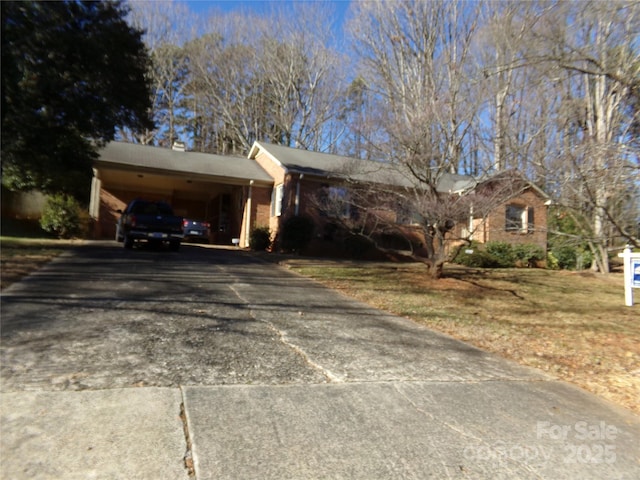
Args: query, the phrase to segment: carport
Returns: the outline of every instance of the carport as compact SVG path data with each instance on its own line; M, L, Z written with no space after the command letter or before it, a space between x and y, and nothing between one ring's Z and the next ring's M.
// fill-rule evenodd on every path
M224 156L185 151L182 147L170 149L120 142L112 142L100 151L100 156L94 163L91 193L90 214L94 221L94 237L99 238L114 238L119 209L123 209L130 200L137 198L143 198L167 201L173 206L176 214L191 219L208 221L211 225L210 242L218 244L231 244L234 237L240 239L240 246L247 246L249 232L261 221L258 217L261 211L268 211L273 179L254 161L244 157Z

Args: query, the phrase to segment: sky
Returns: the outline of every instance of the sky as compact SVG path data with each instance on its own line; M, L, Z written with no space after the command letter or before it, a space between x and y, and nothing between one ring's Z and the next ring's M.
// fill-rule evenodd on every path
M236 10L251 10L257 13L268 12L272 6L284 6L295 3L312 3L317 2L333 4L337 17L336 28L342 28L345 15L351 0L248 0L189 0L185 2L190 9L195 13L200 14L205 14L212 10L220 10L223 12L230 12Z
M197 13L205 13L211 9L219 9L223 11L231 11L244 8L254 10L258 12L263 11L272 4L289 4L297 2L309 2L320 1L324 3L331 3L335 5L336 9L340 14L344 14L350 2L349 0L275 0L271 1L267 0L253 0L249 1L243 0L190 0L185 2L191 10Z

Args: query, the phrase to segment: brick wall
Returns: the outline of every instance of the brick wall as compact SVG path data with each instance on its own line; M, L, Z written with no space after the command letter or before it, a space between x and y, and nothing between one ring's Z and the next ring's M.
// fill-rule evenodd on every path
M269 226L271 194L271 188L259 187L253 187L252 190L252 228Z
M110 238L115 239L116 224L120 216L117 212L118 209L125 210L127 202L135 198L134 192L124 192L108 191L101 188L100 195L99 220L94 225L94 238Z
M484 242L495 241L507 242L514 244L535 244L546 250L547 246L547 219L548 207L545 203L545 199L532 189L528 189L523 193L495 209L493 213L489 216L485 225L484 234ZM533 208L534 219L533 228L528 231L508 231L506 228L506 213L508 205L513 205L524 208Z

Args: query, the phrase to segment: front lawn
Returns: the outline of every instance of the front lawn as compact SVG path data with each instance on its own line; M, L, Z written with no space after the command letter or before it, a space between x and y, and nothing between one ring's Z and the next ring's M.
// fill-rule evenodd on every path
M543 370L551 375L578 385L587 390L640 413L640 305L625 307L622 274L599 275L589 272L573 272L536 269L470 269L458 266L447 266L444 279L432 281L424 273L424 266L417 264L348 263L319 260L293 259L285 262L288 268L315 279L373 306L406 317L483 349L532 367Z
M36 270L73 246L78 241L35 238L11 237L4 236L0 238L0 289L4 289L30 273Z

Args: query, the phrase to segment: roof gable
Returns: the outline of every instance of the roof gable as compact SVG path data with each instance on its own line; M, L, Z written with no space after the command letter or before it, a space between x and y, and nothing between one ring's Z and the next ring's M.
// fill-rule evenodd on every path
M526 190L532 190L537 195L544 199L547 204L551 204L551 198L544 190L529 180L523 175L515 170L512 169L508 170L500 171L479 180L477 184L481 187L488 186L490 189L492 184L508 183L515 186L514 192L514 196Z

